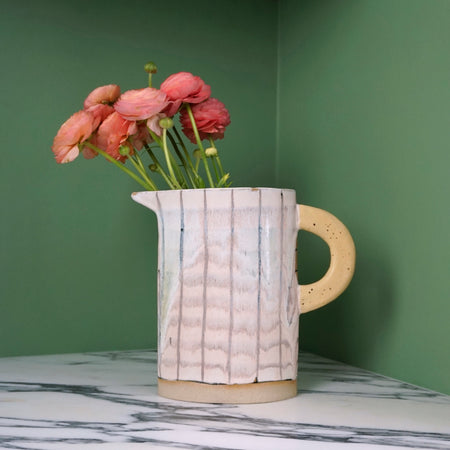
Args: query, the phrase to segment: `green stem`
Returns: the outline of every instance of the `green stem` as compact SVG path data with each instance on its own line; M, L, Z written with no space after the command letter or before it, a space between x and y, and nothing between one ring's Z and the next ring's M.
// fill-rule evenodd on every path
M155 185L150 185L144 180L143 180L117 160L116 160L107 153L101 149L89 142L84 142L83 144L96 152L100 154L106 159L115 165L123 171L137 182L147 190L157 190Z
M136 151L135 150L134 157L135 155L135 160L139 165L141 169L145 174L145 168L140 157L138 152Z
M156 157L151 149L148 145L144 145L149 155L157 168L157 173L159 173L164 179L171 189L176 189L174 185L172 183L170 179L165 172L163 168Z
M157 144L159 147L163 148L163 144L161 138L157 135L148 127L147 128L147 129L152 138Z
M182 172L178 163L173 155L171 151L169 151L169 155L175 174L175 176L181 188L183 189L188 187L188 184L185 177Z
M170 132L168 130L167 134L177 155L181 162L183 166L185 172L191 183L193 188L197 187L196 186L193 180L186 162L182 154L178 148L177 144L174 139Z
M186 103L185 106L189 116L192 126L195 137L199 148L201 152L202 157L207 175L208 181L210 185L211 189L212 188L214 187L214 183L211 175L205 153L199 134L190 104Z
M176 128L174 127L173 129L177 138L178 138L180 144L183 150L185 155L185 159L186 159L192 172L194 179L196 188L201 188L205 185L203 180L200 176L198 172L199 166L199 159L196 159L195 165L195 167L188 150L185 145L183 140L180 134Z
M141 164L135 161L135 160L132 156L128 154L127 157L131 162L134 166L135 168L149 185L152 186L153 191L154 190L158 190L156 186L148 176L141 162ZM140 157L137 157L139 161L140 161Z
M173 183L176 188L181 189L181 188L175 175L174 170L172 166L171 160L169 152L167 145L167 130L163 128L162 144L162 148L164 152L167 166Z
M170 179L166 174L163 169L162 166L158 165L156 167L156 173L158 173L162 176L169 187L173 190L177 189L177 187L173 185L173 184Z
M225 173L222 166L218 153L215 157L214 155L215 161L216 161L220 171L221 177L223 177ZM211 136L209 136L209 139L211 146L217 150L217 148L215 145L215 143Z
M225 173L222 166L220 159L218 155L217 155L214 157L218 165L220 173L222 177Z
M218 182L220 181L221 177L220 178L219 173L217 167L215 163L215 161L212 157L211 159L212 161L212 165Z
M191 168L195 173L196 177L197 176L199 175L197 174L188 151L183 141L181 136L175 127L173 127L173 129L177 138L178 138L179 142L182 147L185 154L187 160Z
M172 168L172 172L175 170L178 176L178 178L175 174L174 180L176 184L174 189L182 188L181 184L187 185L183 175L178 166L172 155L168 150L167 145L167 139L165 145L163 139L156 135L151 129L147 127L150 134L153 140L158 144L160 148L162 148L164 152L166 157L169 156L170 160L173 164L173 167L169 162L168 166L169 172L172 176L171 170ZM167 154L166 152L167 149Z

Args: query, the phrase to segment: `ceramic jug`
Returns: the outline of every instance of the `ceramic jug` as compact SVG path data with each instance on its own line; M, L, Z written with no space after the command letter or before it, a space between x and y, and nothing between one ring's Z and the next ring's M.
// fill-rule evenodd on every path
M133 193L132 198L156 213L158 222L158 387L161 396L180 400L215 403L254 403L281 400L296 396L299 315L323 306L341 294L352 278L355 262L355 248L348 229L333 215L321 209L297 204L295 190L267 188L218 188L143 192ZM330 248L330 267L321 280L308 285L298 286L296 267L296 252L297 234L300 229L314 233L326 241Z

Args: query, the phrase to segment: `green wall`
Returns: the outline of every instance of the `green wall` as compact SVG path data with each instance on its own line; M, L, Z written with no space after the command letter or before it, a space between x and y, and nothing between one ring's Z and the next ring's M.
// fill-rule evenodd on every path
M355 239L358 257L354 281L337 302L301 317L301 348L449 393L447 276L450 251L446 231L450 223L447 174L449 165L448 126L450 65L448 55L450 4L445 0L279 0L173 2L82 0L76 2L3 0L0 18L0 43L3 57L1 114L3 159L0 168L2 204L0 274L0 352L1 356L154 347L156 343L156 220L152 213L129 199L131 192L140 188L101 158L58 166L49 150L55 133L63 121L79 108L88 92L99 84L118 83L123 90L143 87L147 81L141 65L152 58L160 68L156 85L171 73L184 70L201 75L230 110L232 123L221 146L224 164L232 172L235 186L260 185L296 188L299 201L329 210L347 224ZM299 262L301 283L311 282L325 272L329 254L324 242L302 232Z
M280 4L279 89L279 135L277 184L298 189L298 201L332 211L347 225L354 237L357 250L357 263L355 277L348 290L335 303L301 318L301 347L306 349L414 383L450 393L448 270L450 266L450 243L448 235L450 220L448 171L450 166L449 138L450 86L450 3L446 0L382 0L308 1L282 0ZM304 247L299 261L301 282L310 282L319 277L327 267L328 250L319 240L300 234Z
M0 42L2 46L2 106L1 113L3 157L0 170L2 205L1 223L0 298L0 356L152 347L156 347L156 276L157 242L156 219L152 212L131 201L130 193L141 188L109 163L99 158L89 161L79 158L70 164L56 165L50 147L58 128L72 113L82 108L82 101L92 89L102 84L117 83L124 90L145 87L148 78L142 67L149 60L156 61L161 70L154 80L157 86L171 73L189 71L199 75L212 87L212 94L223 101L230 111L232 122L221 147L224 167L232 172L236 184L274 183L274 167L276 92L276 30L273 25L277 5L272 2L242 1L214 2L206 0L187 2L92 0L62 1L2 0L0 19ZM255 116L255 103L260 108Z

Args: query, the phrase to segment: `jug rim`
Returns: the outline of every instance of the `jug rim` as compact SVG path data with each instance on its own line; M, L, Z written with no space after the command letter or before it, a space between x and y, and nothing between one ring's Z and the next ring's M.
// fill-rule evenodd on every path
M154 193L177 192L192 192L196 191L200 192L207 191L215 192L226 191L257 191L261 190L268 191L275 191L296 192L295 189L287 188L262 187L253 187L250 186L246 187L234 187L212 188L200 188L192 189L194 188L186 189L168 189L152 191L137 191L132 193L131 196L133 197L138 194L147 193Z

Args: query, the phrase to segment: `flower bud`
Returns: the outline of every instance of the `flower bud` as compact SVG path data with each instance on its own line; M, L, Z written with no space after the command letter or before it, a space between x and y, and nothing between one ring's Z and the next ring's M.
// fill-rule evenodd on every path
M121 156L125 156L129 155L130 151L130 148L128 146L124 145L123 145L119 147L119 153Z
M149 164L149 169L153 172L157 172L158 170L158 168L156 164L151 164L150 166Z
M207 157L211 157L219 155L218 154L217 149L214 147L210 147L206 149L205 150L205 154Z
M147 73L151 73L152 74L157 73L157 67L155 63L151 61L145 64L144 69Z
M200 159L202 155L201 154L200 148L199 150L198 148L193 151L193 155L196 159Z
M168 117L163 117L159 122L159 126L164 129L169 129L173 127L173 121L172 119Z

